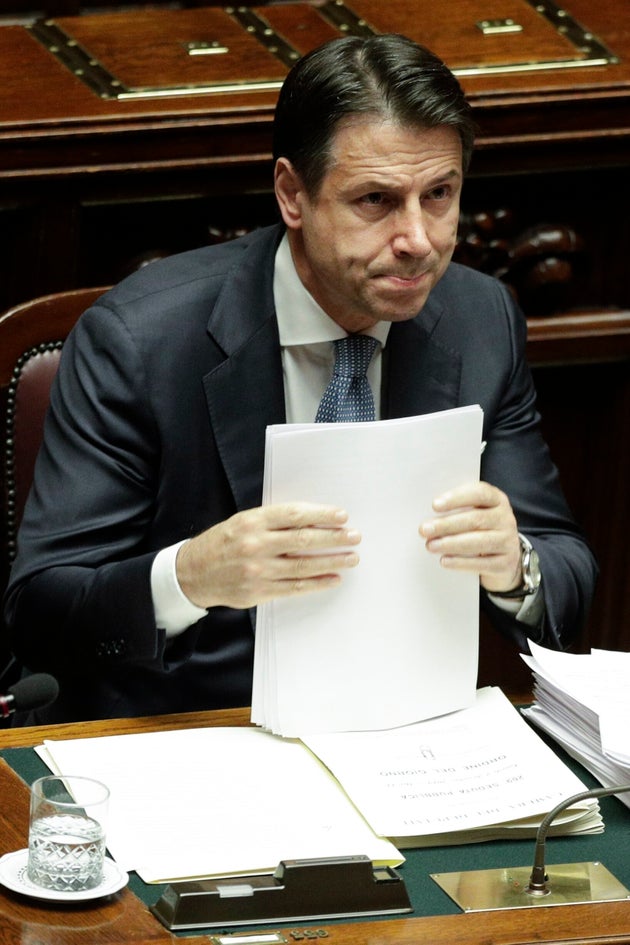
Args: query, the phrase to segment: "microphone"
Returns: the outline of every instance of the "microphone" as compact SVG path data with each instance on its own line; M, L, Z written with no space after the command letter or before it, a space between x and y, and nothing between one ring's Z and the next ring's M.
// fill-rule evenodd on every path
M30 710L44 707L54 702L58 695L60 689L57 681L52 675L40 673L24 677L9 688L6 695L0 695L0 717L6 718L15 711Z
M630 791L630 784L624 784L594 789L576 794L561 802L544 817L539 826L537 833L533 866L528 886L525 891L530 895L540 897L549 895L551 891L549 879L545 867L545 844L548 831L555 817L566 808L577 802L591 798L596 798L608 796Z

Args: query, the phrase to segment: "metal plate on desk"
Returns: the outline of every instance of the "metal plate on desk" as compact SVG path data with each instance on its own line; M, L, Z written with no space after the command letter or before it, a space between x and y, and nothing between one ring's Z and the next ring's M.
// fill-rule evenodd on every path
M624 900L630 898L630 893L599 861L548 866L550 892L546 895L536 896L527 892L532 868L528 867L505 868L486 870L431 874L431 878L466 912L484 911Z

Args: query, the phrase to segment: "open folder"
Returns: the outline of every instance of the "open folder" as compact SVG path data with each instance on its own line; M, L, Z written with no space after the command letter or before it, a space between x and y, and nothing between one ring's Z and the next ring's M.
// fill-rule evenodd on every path
M435 516L432 500L450 488L479 480L483 413L475 405L422 416L377 422L272 426L267 431L263 503L280 503L299 500L338 505L348 512L350 525L362 533L359 567L345 573L339 587L306 595L276 599L258 607L251 720L277 734L296 737L313 732L386 729L468 707L474 700L478 659L478 577L474 574L446 571L426 549L418 530L421 523Z
M125 870L136 870L146 882L161 882L227 874L273 872L281 860L364 855L376 863L395 865L403 860L398 848L469 842L496 837L533 837L542 817L560 801L585 789L583 784L540 739L498 689L479 690L471 708L387 732L340 733L292 741L255 728L204 728L65 740L47 740L39 752L55 773L80 774L102 780L110 789L110 815L106 841L111 854ZM592 799L572 806L554 825L553 832L582 834L603 829L597 801Z

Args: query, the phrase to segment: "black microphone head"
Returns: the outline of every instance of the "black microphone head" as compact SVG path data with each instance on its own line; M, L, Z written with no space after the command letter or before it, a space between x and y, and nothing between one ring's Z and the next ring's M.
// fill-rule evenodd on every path
M50 704L56 700L59 692L59 686L57 681L52 675L40 673L24 677L8 689L8 693L12 696L12 711L21 711L41 708Z

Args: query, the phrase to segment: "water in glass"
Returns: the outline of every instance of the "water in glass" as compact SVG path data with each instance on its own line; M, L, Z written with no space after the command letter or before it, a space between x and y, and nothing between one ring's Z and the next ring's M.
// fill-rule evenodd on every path
M90 818L69 814L57 814L40 818L32 823L29 838L28 876L35 883L45 888L62 891L79 891L93 888L101 883L105 840L103 828L98 822Z

